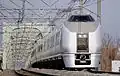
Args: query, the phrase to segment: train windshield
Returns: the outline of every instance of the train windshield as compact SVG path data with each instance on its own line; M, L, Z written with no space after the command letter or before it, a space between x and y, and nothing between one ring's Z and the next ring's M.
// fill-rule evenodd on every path
M95 21L91 15L73 15L67 20L70 22L94 22Z

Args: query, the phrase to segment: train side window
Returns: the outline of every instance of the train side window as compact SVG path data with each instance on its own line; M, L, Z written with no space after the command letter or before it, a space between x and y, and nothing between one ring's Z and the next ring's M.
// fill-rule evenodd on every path
M52 40L51 42L52 38L50 38L49 42L49 46L51 49L52 44Z
M43 47L43 45L42 44L38 46L38 52L42 51Z
M49 49L49 38L47 41L47 49Z
M55 42L56 45L60 44L60 32L61 31L57 32L56 37L56 44Z
M46 50L46 40L44 43L44 50Z
M34 53L35 52L32 52L31 57L33 57Z
M43 44L40 45L40 49L42 52L43 48Z
M31 55L31 57L33 57L36 51L36 49L34 49Z
M51 48L55 47L54 46L54 36L52 36L51 39Z
M38 47L38 52L42 51L40 49L40 44Z

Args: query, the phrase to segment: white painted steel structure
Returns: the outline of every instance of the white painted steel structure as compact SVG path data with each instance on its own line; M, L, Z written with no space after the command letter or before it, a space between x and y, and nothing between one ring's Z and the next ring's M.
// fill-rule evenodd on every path
M43 37L44 36L49 32L46 31L49 31L49 27L45 25L48 25L48 23L44 22L46 23L39 23L35 24L27 23L22 23L18 25L19 24L13 23L4 23L3 32L3 51L4 49L3 54L3 65L2 69L13 69L11 70L15 69L18 70L22 68L24 68L25 63L28 58L29 54L32 50L32 48L35 43L36 40L37 42L37 39L41 39L42 38L41 34L42 35L41 33L44 33Z

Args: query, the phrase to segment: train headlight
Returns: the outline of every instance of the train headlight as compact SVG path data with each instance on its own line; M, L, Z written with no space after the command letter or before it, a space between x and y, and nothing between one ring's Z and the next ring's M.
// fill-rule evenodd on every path
M82 38L82 34L81 36L79 33L78 38Z
M85 34L82 36L85 38L87 38L87 35Z

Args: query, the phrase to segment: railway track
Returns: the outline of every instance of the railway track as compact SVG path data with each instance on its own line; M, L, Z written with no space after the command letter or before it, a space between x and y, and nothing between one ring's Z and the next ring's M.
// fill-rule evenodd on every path
M75 71L61 70L49 69L45 69L33 70L35 69L31 70L22 69L20 70L16 70L15 73L20 76L120 76L120 72L110 72L96 71L89 70Z
M52 74L50 74L37 72L24 69L20 69L22 70L15 70L15 73L20 76L56 76L58 75Z
M120 76L120 72L111 72L99 71L87 70L88 72L92 73L105 74L110 74L119 75Z

